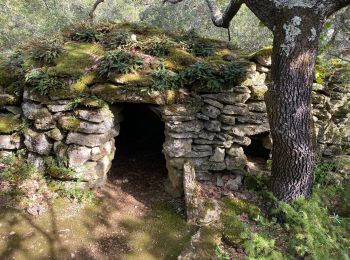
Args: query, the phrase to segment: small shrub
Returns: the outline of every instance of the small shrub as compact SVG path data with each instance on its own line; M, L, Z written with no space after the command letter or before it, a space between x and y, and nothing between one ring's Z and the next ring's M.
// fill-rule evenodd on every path
M89 23L81 23L79 24L73 25L72 27L67 29L65 33L71 40L81 42L86 42L91 43L100 41L103 37L103 30L99 30L91 24Z
M116 49L120 47L126 46L130 41L130 37L129 33L125 32L115 32L117 33L113 33L105 35L101 41L102 44L105 49L110 50Z
M144 61L142 59L135 56L125 51L118 50L116 51L111 51L107 52L105 56L101 59L100 63L97 69L98 75L101 77L109 77L111 74L116 73L122 73L124 74L139 70L143 68Z
M74 179L76 175L76 172L73 170L63 166L59 165L58 161L56 160L52 157L48 157L45 159L45 163L47 167L47 169L49 174L54 177L61 178Z
M169 39L155 36L145 41L140 43L141 50L142 50L147 54L158 57L162 57L168 55L169 53L170 48L175 46L175 43Z
M50 77L50 76L40 69L34 69L25 74L25 81L27 85L31 86L31 90L39 93L42 95L47 95L50 90L53 89L58 89L63 88L65 84L61 81L54 77Z
M330 259L341 258L348 255L350 246L349 227L349 221L338 217L336 222L334 217L330 216L327 208L323 207L317 192L316 191L310 200L306 200L302 198L297 199L293 204L289 205L285 203L281 203L279 209L283 214L285 218L285 225L289 232L289 243L290 249L297 257L307 257L311 259Z
M35 61L39 62L43 64L52 64L55 59L61 54L62 54L64 50L61 44L57 41L51 41L43 40L31 44L29 52L31 59Z
M196 56L199 57L207 57L213 55L215 51L214 47L211 46L202 42L198 41L193 41L190 45L191 52Z
M336 162L326 162L320 161L317 163L316 164L314 172L314 184L322 186L328 184L331 180L332 176L332 172L336 169Z
M163 64L159 68L152 73L153 83L152 88L159 90L166 89L174 89L179 87L180 85L180 79L178 75L172 71L171 70L167 70Z
M246 77L247 71L246 67L242 64L235 62L231 62L224 66L223 71L223 76L225 83L231 85L229 86L239 85L242 81Z
M24 55L22 51L20 50L18 50L8 56L5 62L5 66L9 72L11 72L13 75L14 76L20 79L24 77L25 73L24 64Z
M224 79L218 75L218 72L213 69L210 65L203 63L197 63L188 67L181 75L183 84L186 85L199 84L201 88L202 87L208 88L208 89L212 90L216 90L221 88L224 82Z

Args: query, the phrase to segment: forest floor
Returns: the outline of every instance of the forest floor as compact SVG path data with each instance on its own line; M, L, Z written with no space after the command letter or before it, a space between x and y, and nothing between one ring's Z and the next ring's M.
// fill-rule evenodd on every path
M165 192L163 182L166 176L165 167L156 155L151 154L142 160L124 158L113 165L109 180L106 186L97 192L96 201L87 205L62 199L57 199L47 205L47 211L39 217L33 217L24 212L6 208L1 208L0 215L0 259L145 259L176 259L186 243L188 242L195 231L193 227L187 226L183 212L183 200L174 200Z

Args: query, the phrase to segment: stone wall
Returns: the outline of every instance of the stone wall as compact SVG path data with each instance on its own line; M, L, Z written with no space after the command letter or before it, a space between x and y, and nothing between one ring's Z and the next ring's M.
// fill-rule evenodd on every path
M41 172L63 181L80 181L93 188L104 183L116 152L115 139L119 134L123 103L148 103L153 111L160 114L165 126L165 142L163 148L168 170L168 190L177 196L183 193L183 171L185 162L189 160L193 162L197 180L204 181L217 172L226 172L235 177L229 180L232 189L236 189L247 167L247 157L243 148L250 145L252 136L264 134L264 147L271 150L271 143L268 137L269 128L264 97L267 87L270 60L266 58L258 58L251 64L247 78L242 84L220 92L194 92L184 89L176 90L137 92L139 91L120 91L117 84L98 83L90 86L90 91L95 97L58 97L54 95L47 97L40 96L25 89L21 98L0 92L1 107L0 118L0 157L5 156L19 149L26 149L29 161L36 165ZM333 82L327 86L316 85L313 96L314 116L318 146L321 154L328 156L349 152L348 148L350 135L349 116L350 88L348 83ZM112 90L114 95L107 94Z

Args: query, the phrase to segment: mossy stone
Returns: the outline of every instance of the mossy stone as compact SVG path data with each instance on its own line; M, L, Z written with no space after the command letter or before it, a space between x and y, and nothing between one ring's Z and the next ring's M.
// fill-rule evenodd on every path
M7 113L5 114L0 114L0 133L3 134L9 134L19 130L21 126L22 122L18 115L15 115Z

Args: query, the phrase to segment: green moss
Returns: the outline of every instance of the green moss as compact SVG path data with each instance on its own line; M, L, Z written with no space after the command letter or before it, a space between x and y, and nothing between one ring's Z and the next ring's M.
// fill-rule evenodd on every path
M151 85L152 83L152 78L151 76L147 74L135 73L129 73L125 74L115 74L110 76L109 79L110 81L122 84L126 84L129 86L139 86L146 87Z
M175 47L169 49L169 54L164 61L164 65L170 69L179 70L183 69L184 68L197 62L197 59L191 54L184 50L180 48L175 48Z
M259 57L271 57L272 53L273 46L272 48L272 46L268 46L264 48L263 48L260 50L259 50L251 55L250 57L252 60L256 60Z
M58 122L60 127L64 129L69 131L73 131L79 128L81 121L81 120L73 116L64 116L66 117L61 117Z
M242 243L246 238L245 234L249 231L247 227L240 219L240 214L247 214L250 219L253 219L257 217L261 214L260 209L255 205L247 201L241 199L235 198L231 199L227 198L222 201L222 207L221 220L224 227L222 231L225 242L231 245L238 245Z
M140 220L133 218L125 219L121 224L127 231L130 236L129 244L132 249L120 258L127 259L176 259L181 252L183 248L189 241L194 229L187 225L186 221L178 214L173 206L163 203L159 203L153 207L151 214L147 216L142 220Z
M21 126L22 122L20 118L18 118L18 116L11 114L0 114L0 133L3 134L9 134L19 130Z
M71 76L78 77L84 74L89 66L99 57L104 56L104 50L100 45L87 43L67 42L64 47L65 50L63 54L54 61L57 65L48 69L48 74L54 76Z

